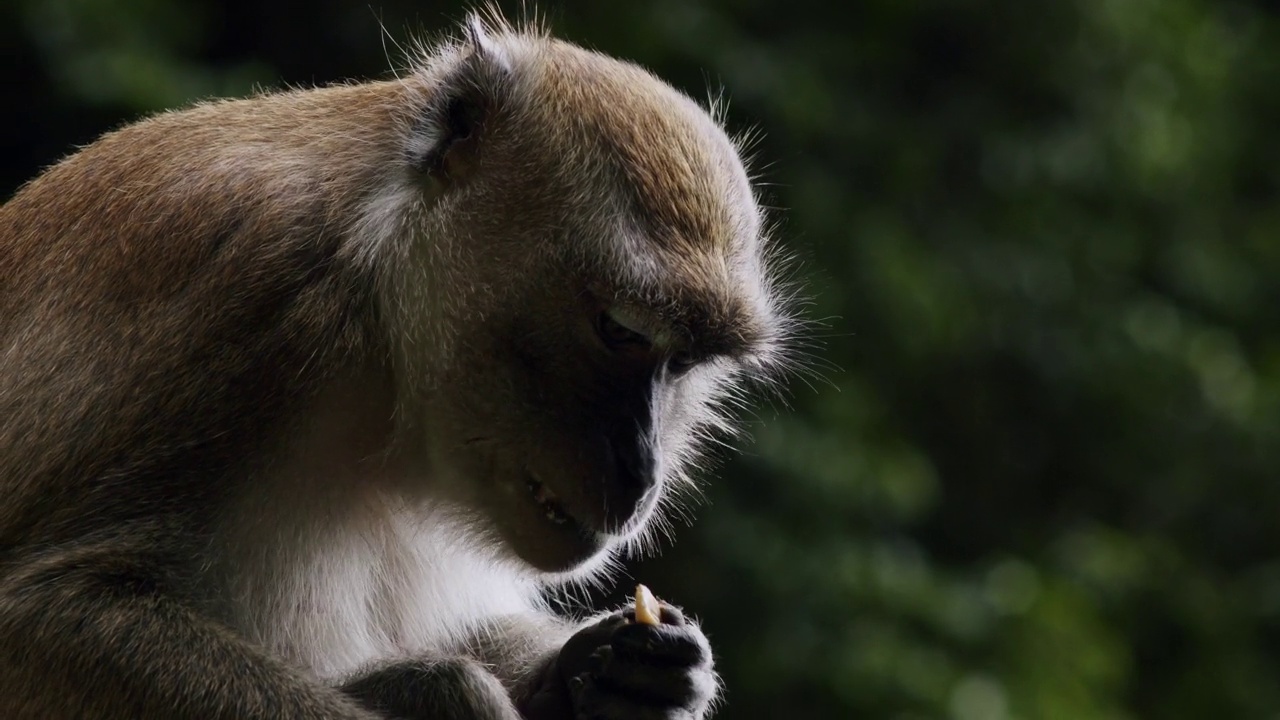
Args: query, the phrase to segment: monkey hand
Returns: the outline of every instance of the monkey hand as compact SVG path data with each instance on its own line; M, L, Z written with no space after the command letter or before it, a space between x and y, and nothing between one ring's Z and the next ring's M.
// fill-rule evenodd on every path
M567 641L542 677L542 686L535 691L524 714L531 720L699 720L707 717L718 686L709 642L698 626L675 607L662 602L659 625L636 623L634 608L616 612L579 631Z

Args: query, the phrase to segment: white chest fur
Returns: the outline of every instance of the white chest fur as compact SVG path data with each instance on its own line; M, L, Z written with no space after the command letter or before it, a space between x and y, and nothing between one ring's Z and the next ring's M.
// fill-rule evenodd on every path
M224 509L209 545L199 593L218 617L247 639L319 677L334 680L372 662L441 649L456 642L485 619L528 612L537 602L538 590L531 578L494 553L495 542L481 539L457 513L424 499L409 501L395 487L422 486L422 480L380 453L387 439L387 385L360 376L321 395L308 415L309 421L291 437L270 467L241 485L246 490Z
M372 662L447 648L485 619L529 611L537 592L530 582L468 541L464 527L442 510L416 507L414 513L370 501L367 506L321 509L313 503L307 512L269 512L266 507L241 513L224 528L210 566L219 615L243 636L321 678L336 679Z

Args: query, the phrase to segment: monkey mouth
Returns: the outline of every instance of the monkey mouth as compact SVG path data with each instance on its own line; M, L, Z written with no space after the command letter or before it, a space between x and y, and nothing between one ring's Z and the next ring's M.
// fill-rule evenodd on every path
M566 511L556 495L540 481L531 476L526 476L526 485L533 499L538 505L548 520L558 525L566 525L576 529L580 527L579 523Z

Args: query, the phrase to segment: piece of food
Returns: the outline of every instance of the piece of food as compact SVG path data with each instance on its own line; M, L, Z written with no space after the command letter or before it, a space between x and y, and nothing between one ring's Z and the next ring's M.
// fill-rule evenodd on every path
M657 625L661 623L661 607L658 601L646 586L638 583L635 593L635 619L637 623L652 625Z

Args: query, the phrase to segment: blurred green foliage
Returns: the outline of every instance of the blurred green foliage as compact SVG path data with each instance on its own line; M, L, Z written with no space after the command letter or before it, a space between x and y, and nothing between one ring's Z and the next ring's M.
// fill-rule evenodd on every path
M785 242L799 254L811 286L824 382L796 384L790 407L770 407L750 424L756 441L718 473L696 523L678 534L679 551L633 568L634 574L704 618L730 691L721 718L1163 719L1280 717L1280 332L1280 18L1273 3L1238 0L935 0L651 2L605 3L576 0L542 8L560 35L645 64L698 98L723 84L733 130L762 129L757 160ZM205 96L387 74L403 58L395 46L417 31L440 32L462 15L459 3L352 3L189 0L8 0L0 6L0 74L8 99L0 167L7 192L74 146L129 118Z

